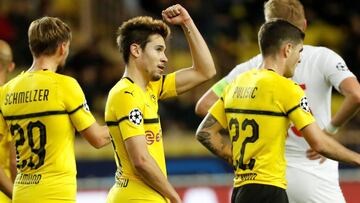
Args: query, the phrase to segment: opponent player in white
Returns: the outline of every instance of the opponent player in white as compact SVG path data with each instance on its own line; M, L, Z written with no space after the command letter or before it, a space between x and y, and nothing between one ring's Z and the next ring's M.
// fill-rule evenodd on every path
M331 134L336 133L339 128L359 110L360 102L360 86L355 76L350 72L342 58L329 48L304 45L301 60L292 79L297 83L305 90L312 112L318 123L325 131ZM287 173L288 187L287 191L290 203L306 203L310 202L319 203L341 203L345 202L342 192L339 185L338 166L338 162L331 160L326 160L311 150L309 146L299 132L292 126L289 130L286 145ZM295 25L305 31L306 27L306 21L303 6L298 0L270 0L264 4L264 10L266 21L276 18L284 19ZM207 111L211 106L219 97L227 84L234 80L236 76L246 71L260 66L262 59L260 54L248 61L238 65L225 77L208 90L198 102L196 106L196 113L199 115L206 115ZM332 86L346 97L336 115L331 119L331 110L330 112Z

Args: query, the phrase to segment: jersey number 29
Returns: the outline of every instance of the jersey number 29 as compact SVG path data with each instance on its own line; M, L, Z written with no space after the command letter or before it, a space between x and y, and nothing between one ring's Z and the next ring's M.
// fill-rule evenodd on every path
M27 131L28 143L31 149L31 154L29 159L27 160L18 161L17 166L17 168L21 169L27 166L31 168L32 169L37 169L44 164L45 156L46 152L45 148L46 140L46 129L45 125L41 122L39 121L35 121L37 122L29 122L26 128ZM19 139L15 141L17 161L18 160L20 160L20 155L18 150L19 146L20 146L24 145L26 140L25 137L25 133L23 128L18 124L12 124L10 128L10 129L12 136L14 136L16 131L17 131L19 135ZM39 133L40 139L39 148L35 148L34 137L34 133L33 133L35 129L37 129ZM36 154L38 157L38 163L33 163L35 162L32 154Z

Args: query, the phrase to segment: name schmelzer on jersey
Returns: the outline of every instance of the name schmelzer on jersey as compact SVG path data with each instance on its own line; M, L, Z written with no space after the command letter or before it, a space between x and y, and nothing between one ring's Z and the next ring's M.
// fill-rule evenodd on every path
M23 91L17 92L11 92L6 94L5 102L4 105L18 104L25 103L41 101L48 101L49 91L48 89L36 89L34 90Z

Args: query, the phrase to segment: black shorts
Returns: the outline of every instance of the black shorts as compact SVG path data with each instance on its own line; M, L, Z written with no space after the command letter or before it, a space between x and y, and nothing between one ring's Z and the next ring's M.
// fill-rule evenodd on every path
M231 203L289 203L288 198L285 190L282 188L274 186L261 184L247 184L240 187L237 187L233 189L232 197L231 199Z

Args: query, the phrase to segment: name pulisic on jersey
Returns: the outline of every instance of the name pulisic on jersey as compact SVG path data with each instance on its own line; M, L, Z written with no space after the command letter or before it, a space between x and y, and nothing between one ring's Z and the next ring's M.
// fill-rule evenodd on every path
M234 91L233 98L238 98L251 99L249 98L254 99L256 96L256 94L255 94L258 89L258 87L241 87L237 86Z

